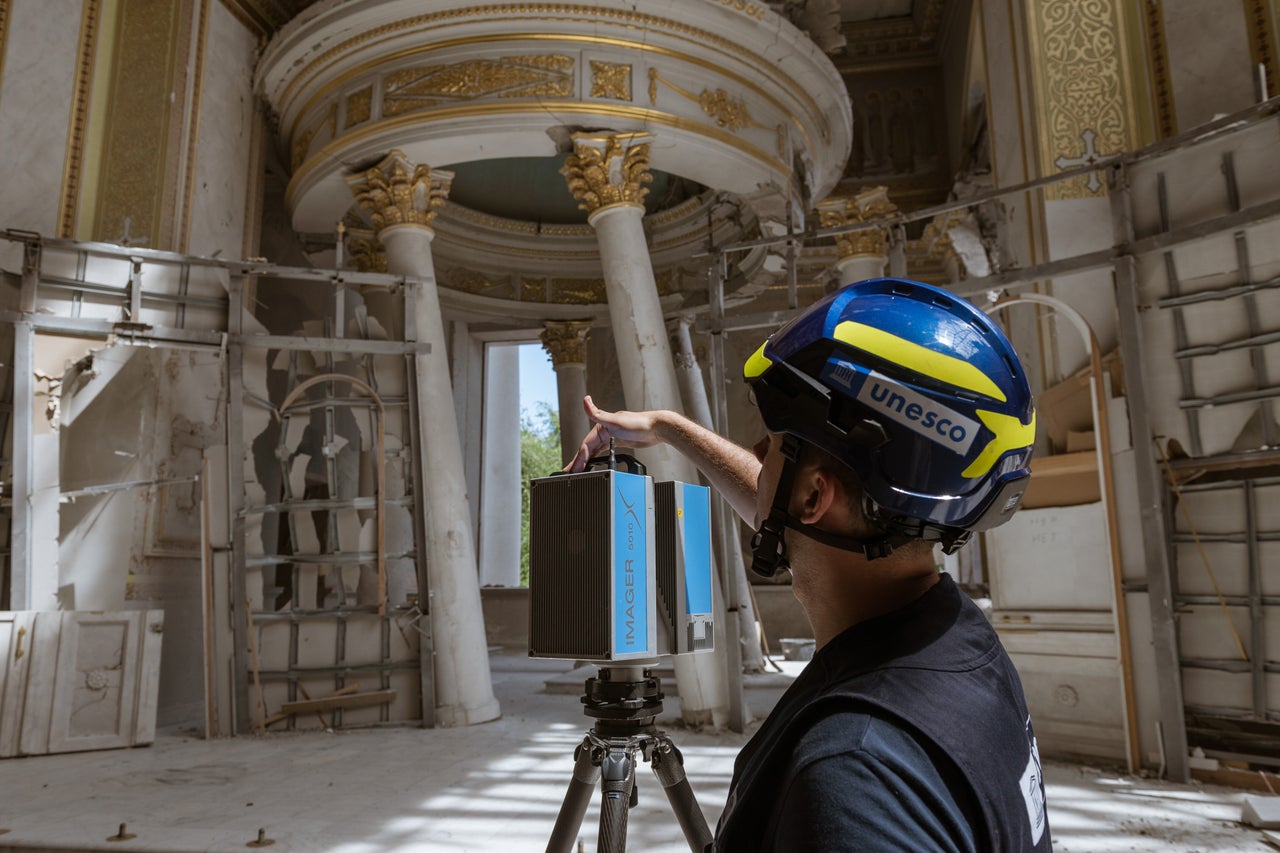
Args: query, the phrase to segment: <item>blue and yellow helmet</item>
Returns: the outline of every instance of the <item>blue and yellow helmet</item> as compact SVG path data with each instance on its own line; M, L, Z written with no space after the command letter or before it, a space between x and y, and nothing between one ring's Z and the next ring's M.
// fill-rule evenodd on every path
M970 531L988 529L1006 521L1018 507L1027 482L1036 426L1033 400L1024 370L1010 342L989 317L966 301L936 287L913 281L884 278L851 284L825 298L771 336L748 360L743 370L767 427L821 448L853 470L862 487L868 518L888 530L959 546Z

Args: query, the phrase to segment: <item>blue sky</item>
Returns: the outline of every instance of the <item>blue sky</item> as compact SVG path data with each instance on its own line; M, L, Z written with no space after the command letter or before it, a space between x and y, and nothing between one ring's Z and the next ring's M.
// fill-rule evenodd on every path
M536 402L546 402L555 410L558 406L555 373L549 356L540 344L519 345L519 371L520 405L522 415L531 414L537 411Z

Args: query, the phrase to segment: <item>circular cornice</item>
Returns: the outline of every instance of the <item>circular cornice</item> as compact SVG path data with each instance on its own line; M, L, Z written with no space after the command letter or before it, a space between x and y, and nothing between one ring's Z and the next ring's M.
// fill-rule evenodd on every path
M433 166L505 157L565 155L568 131L587 128L653 133L652 167L721 190L747 195L768 187L809 200L823 197L839 179L851 141L851 116L845 87L831 63L803 33L762 5L748 0L649 0L639 12L632 2L468 4L454 0L332 0L311 7L281 30L266 49L257 72L257 87L274 109L293 172L285 197L298 231L326 231L351 205L344 176L398 148L413 161Z

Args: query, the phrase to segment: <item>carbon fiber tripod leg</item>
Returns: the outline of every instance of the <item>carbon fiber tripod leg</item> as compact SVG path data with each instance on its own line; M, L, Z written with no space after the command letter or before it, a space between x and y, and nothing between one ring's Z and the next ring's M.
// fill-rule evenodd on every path
M705 818L698 805L683 768L682 755L670 740L663 736L658 739L650 763L665 792L691 850L695 853L702 853L713 839Z
M611 745L601 764L601 788L602 794L599 833L597 847L598 853L625 853L628 818L635 781L635 764L631 745Z
M573 853L574 844L589 804L590 799L600 774L600 767L589 736L575 749L575 764L571 780L546 849L546 853Z

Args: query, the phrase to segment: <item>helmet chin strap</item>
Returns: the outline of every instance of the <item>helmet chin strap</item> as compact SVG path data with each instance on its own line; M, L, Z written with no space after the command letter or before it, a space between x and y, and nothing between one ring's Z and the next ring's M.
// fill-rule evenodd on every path
M765 578L772 578L780 568L790 568L785 539L785 530L789 528L825 545L860 554L869 560L888 556L896 548L915 537L889 533L863 538L843 536L819 529L795 519L789 514L788 507L798 466L798 456L802 445L799 439L788 433L783 436L781 450L784 460L769 514L754 535L752 541L752 571Z

